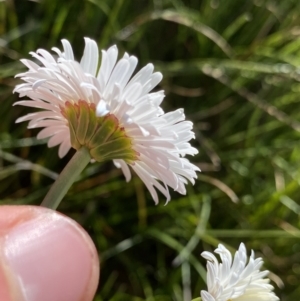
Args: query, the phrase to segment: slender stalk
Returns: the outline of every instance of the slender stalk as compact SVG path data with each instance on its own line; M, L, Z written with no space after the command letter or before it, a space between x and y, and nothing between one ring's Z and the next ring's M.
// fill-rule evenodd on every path
M59 176L52 186L41 204L41 206L47 207L55 210L58 206L65 195L71 186L78 177L79 175L91 160L91 157L87 148L81 147L75 154L68 163L60 174Z

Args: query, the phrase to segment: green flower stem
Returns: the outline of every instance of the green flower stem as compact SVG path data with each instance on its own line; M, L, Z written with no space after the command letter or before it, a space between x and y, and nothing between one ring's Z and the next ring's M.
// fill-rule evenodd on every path
M194 301L201 301L201 298L199 296L198 298L191 300Z
M68 163L59 176L52 186L41 204L41 206L47 207L55 210L58 206L65 195L68 191L71 186L80 174L90 161L91 157L88 149L82 146L75 154Z

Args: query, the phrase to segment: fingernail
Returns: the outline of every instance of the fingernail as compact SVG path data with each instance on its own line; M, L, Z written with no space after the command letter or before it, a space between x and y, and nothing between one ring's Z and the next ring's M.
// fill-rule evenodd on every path
M61 216L54 212L50 213L25 222L14 227L5 238L4 247L4 254L7 260L7 263L16 277L26 301L78 301L82 299L91 277L92 269L92 251L84 241L86 239L79 229L75 222Z

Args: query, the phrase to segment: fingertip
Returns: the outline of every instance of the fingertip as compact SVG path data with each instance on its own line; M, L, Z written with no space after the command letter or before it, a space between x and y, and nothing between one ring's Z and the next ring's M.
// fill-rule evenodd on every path
M69 301L91 301L97 288L99 277L99 263L96 249L90 237L81 226L71 219L54 211L42 207L26 206L3 206L0 210L0 220L2 247L1 265L8 268L11 273L4 272L3 274L10 283L8 286L10 290L12 286L16 281L24 300L33 301L41 300L46 301L60 300ZM0 287L0 297L1 295L1 285ZM11 299L13 301L20 299Z

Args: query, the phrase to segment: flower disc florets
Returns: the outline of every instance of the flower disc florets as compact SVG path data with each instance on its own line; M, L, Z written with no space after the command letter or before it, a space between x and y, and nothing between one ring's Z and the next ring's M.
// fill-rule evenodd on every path
M207 281L208 291L202 290L201 297L202 301L276 301L280 299L272 292L273 286L269 284L269 279L265 278L269 272L267 271L259 271L264 261L260 258L254 258L254 252L252 251L249 260L248 259L247 252L244 244L242 242L233 259L230 251L221 244L218 247L214 252L220 255L222 263L219 263L216 257L211 252L203 252L202 255L207 261Z
M186 193L185 186L188 180L193 183L199 168L192 164L184 156L189 155L194 155L199 152L189 144L189 140L195 137L192 131L192 122L186 121L182 108L165 114L160 106L164 96L163 91L149 93L162 79L161 73L153 71L153 64L148 64L132 77L138 61L136 57L126 54L117 62L118 52L117 46L113 46L106 51L102 51L101 65L98 71L99 55L97 44L93 40L85 38L86 45L80 63L74 60L73 50L68 40L62 40L64 51L53 48L58 57L52 56L48 51L40 49L30 54L39 61L41 66L30 60L21 60L28 67L28 71L18 75L25 82L14 89L21 97L26 96L31 99L17 102L16 104L42 109L41 111L29 114L18 119L17 122L30 120L28 128L44 128L38 133L37 139L48 138L48 147L59 145L59 156L63 157L71 147L77 149L83 146L88 147L93 158L99 161L112 159L115 165L122 169L127 181L132 177L128 165L136 172L145 184L156 202L158 198L155 188L161 191L169 201L170 197L168 186L182 194Z

